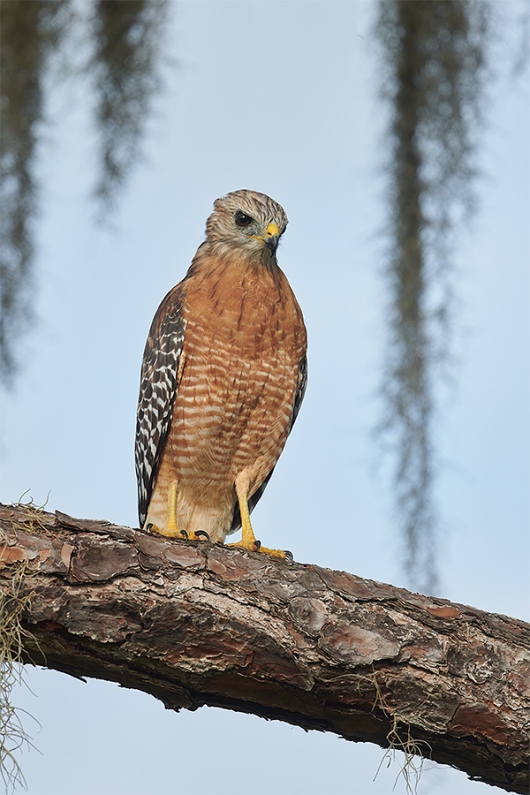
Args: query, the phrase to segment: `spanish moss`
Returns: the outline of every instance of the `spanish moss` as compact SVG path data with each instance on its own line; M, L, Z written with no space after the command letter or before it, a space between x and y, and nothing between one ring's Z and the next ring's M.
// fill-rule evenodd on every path
M68 69L71 52L67 46L74 28L87 22L87 16L69 0L11 0L0 2L1 67L2 75L0 106L2 117L0 157L1 180L0 197L0 301L0 379L5 386L12 386L23 359L22 346L26 333L35 319L34 232L39 205L39 188L35 175L40 140L45 123L43 112L51 55L63 56L62 61L75 79L92 78L96 95L96 126L99 137L99 173L96 179L95 193L102 215L115 206L117 195L139 157L140 145L154 96L160 86L159 65L169 0L93 0L88 25L80 34L92 44L93 55L87 69Z
M93 65L95 77L95 89L98 100L96 115L96 127L101 140L100 155L100 173L96 188L96 194L103 212L114 204L115 197L137 159L142 128L147 117L151 100L160 86L159 74L155 67L161 35L167 19L167 0L96 0L93 20L95 48Z
M448 341L452 315L451 267L456 236L474 209L475 137L480 126L490 5L482 0L381 0L376 30L384 62L382 95L390 111L387 134L386 191L387 243L386 269L390 293L388 312L389 328L382 392L386 409L380 431L391 444L396 453L395 481L396 499L405 545L405 570L411 586L431 593L437 588L436 539L439 523L433 496L437 462L434 454L433 425L436 414L435 394L442 366L449 360Z
M38 191L34 175L39 135L43 120L43 78L50 54L60 41L70 11L68 0L27 0L23 2L0 2L0 66L2 74L0 105L2 117L0 143L0 300L0 373L5 383L12 384L18 364L17 342L27 330L33 319L33 229L38 203Z

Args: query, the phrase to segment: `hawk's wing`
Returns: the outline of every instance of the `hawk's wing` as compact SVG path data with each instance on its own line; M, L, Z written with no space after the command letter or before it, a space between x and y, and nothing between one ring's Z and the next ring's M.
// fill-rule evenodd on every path
M307 382L307 358L304 354L299 366L299 381L297 391L295 396L291 421L288 433L289 435L298 415L305 393ZM274 471L274 466L263 482L253 495L248 500L249 511L252 511L260 499ZM240 514L239 503L236 502L233 518L229 534L234 532L241 527L241 518Z
M180 283L170 291L159 306L152 323L145 347L142 364L136 428L135 451L135 461L138 486L138 505L140 528L145 524L148 508L165 442L169 430L178 389L179 369L184 342L185 326L183 315L183 302L185 291Z
M293 412L289 429L289 435L298 415L306 390L307 380L307 356L304 354L299 366L299 382L295 398Z

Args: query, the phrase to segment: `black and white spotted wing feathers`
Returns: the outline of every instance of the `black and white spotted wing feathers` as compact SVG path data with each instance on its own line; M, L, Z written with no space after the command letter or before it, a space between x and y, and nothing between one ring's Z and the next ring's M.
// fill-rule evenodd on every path
M185 324L183 316L183 306L184 290L182 285L176 285L163 300L153 320L145 348L143 357L137 415L135 447L135 459L138 488L138 506L140 527L144 526L147 516L147 512L165 443L169 430L178 389L179 369L184 344Z

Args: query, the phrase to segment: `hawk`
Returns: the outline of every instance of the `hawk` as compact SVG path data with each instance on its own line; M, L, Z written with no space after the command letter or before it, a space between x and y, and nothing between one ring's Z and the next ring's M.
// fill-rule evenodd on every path
M289 553L264 548L255 537L249 515L261 497L296 419L305 392L307 335L302 312L286 277L278 265L275 251L289 221L282 207L265 194L240 189L217 200L206 225L206 240L201 244L184 279L167 294L154 316L144 351L137 415L135 452L140 526L170 536L224 542L227 535L242 528L242 540L233 545L285 558Z

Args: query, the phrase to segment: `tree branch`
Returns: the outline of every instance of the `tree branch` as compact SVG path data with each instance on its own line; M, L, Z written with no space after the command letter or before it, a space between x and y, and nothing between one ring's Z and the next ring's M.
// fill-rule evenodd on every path
M218 706L337 734L349 740L374 742L386 748L400 736L405 744L410 735L423 755L465 771L470 777L518 794L528 791L527 742L530 719L530 627L524 622L367 580L346 573L272 559L263 555L206 543L181 542L104 522L77 520L60 513L51 514L21 506L0 507L0 528L8 542L0 553L0 582L5 586L17 566L26 565L22 596L32 594L30 607L24 615L24 628L28 633L25 661L73 674L110 680L155 695L170 709Z

